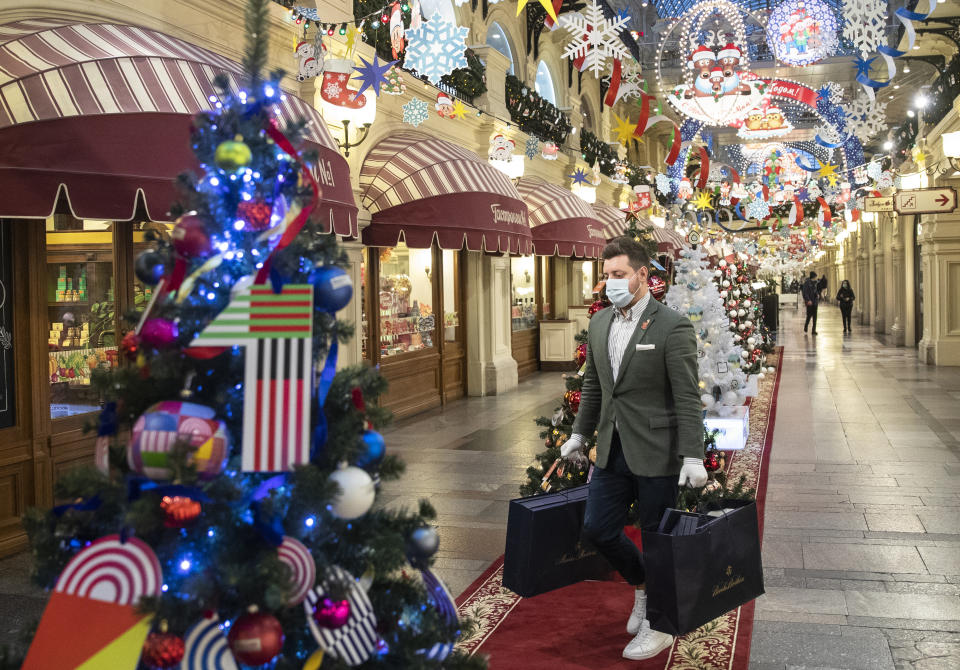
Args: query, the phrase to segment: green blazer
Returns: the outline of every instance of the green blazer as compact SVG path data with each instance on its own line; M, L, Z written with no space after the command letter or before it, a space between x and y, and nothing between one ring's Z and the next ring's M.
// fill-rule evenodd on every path
M656 301L652 296L623 355L616 383L613 378L608 352L608 339L615 308L602 309L590 319L586 363L579 409L573 428L574 433L588 436L597 431L597 466L607 467L613 432L617 423L626 462L634 474L647 477L679 475L683 457L704 457L702 404L699 391L697 341L693 325L686 317Z

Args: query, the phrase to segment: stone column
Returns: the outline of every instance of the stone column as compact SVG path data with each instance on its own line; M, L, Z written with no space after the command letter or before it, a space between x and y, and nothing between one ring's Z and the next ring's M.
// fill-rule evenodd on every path
M915 260L916 238L915 240L916 222L915 217L909 217L909 223L902 224L903 254L903 280L902 284L903 298L902 303L904 322L904 345L911 348L916 347L917 338L916 327L916 295L917 289Z
M902 240L902 229L912 217L891 215L893 223L888 254L890 258L886 263L892 268L887 280L887 291L886 301L890 335L889 343L898 346L903 346L905 342L904 338L905 318L903 301L904 279L903 271L904 259L904 246Z
M465 304L467 336L468 395L479 396L499 394L516 387L518 383L517 363L512 356L510 316L510 257L475 253L466 254L463 277L465 284Z
M857 285L854 290L858 297L855 306L858 322L862 325L869 324L870 311L869 307L871 298L868 267L869 225L861 223L858 238L856 261Z
M918 356L926 362L938 365L960 365L960 272L960 210L952 213L925 217L919 238L923 267L923 322L924 335L919 345ZM943 185L960 186L960 180L943 180Z
M885 328L884 313L884 294L883 271L884 250L882 244L883 233L882 228L882 221L878 220L871 233L871 260L869 269L871 277L870 281L872 297L871 308L871 320L874 332L883 333Z
M507 109L504 82L511 65L510 60L504 55L489 45L474 45L469 48L483 61L486 67L485 79L488 88L486 92L474 100L474 104L483 111L501 119L509 120L510 116Z

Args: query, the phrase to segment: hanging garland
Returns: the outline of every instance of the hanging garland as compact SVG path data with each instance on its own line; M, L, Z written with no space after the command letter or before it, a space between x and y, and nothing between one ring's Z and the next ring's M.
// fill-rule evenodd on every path
M505 81L506 103L512 121L516 123L520 129L543 140L549 140L559 145L563 144L573 127L568 118L554 105L541 96L515 76L508 74Z

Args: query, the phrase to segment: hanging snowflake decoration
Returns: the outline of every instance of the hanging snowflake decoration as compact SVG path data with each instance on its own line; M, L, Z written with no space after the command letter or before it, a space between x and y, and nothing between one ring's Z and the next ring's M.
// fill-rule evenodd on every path
M669 195L671 192L671 179L667 175L660 173L656 174L656 187L658 192L663 195Z
M627 59L629 54L619 35L620 31L626 30L631 17L622 12L615 20L607 20L596 0L590 0L590 4L586 8L586 14L570 13L560 16L559 22L572 36L572 40L566 47L562 56L571 59L580 71L591 70L598 80L604 72L607 57Z
M526 157L531 160L535 159L536 157L540 155L540 142L538 138L534 136L530 136L526 141L524 151Z
M867 174L869 179L875 182L880 180L882 170L881 163L877 161L871 161L866 168Z
M843 29L843 37L853 44L864 59L871 53L876 52L879 46L886 44L886 14L887 2L883 0L844 0L843 7L844 24Z
M814 137L818 136L827 142L833 144L841 142L845 137L832 125L828 123L825 123L814 129Z
M834 103L834 104L839 103L843 100L846 94L846 89L836 82L831 81L819 88L818 95L821 98L825 98L827 102Z
M428 110L428 106L426 102L414 96L408 103L402 105L403 115L403 122L410 125L417 127L426 121L429 117Z
M866 94L862 94L850 102L845 104L846 129L852 134L863 140L869 140L887 129L885 109L887 103L877 100L871 100Z
M748 218L763 220L769 216L770 210L768 203L760 198L754 198L747 206L745 212Z
M439 12L435 12L429 20L421 24L419 29L406 31L409 41L406 52L405 66L428 78L431 83L437 84L443 75L450 74L454 69L468 67L464 54L465 46L464 40L469 32L469 28L459 26L443 19Z

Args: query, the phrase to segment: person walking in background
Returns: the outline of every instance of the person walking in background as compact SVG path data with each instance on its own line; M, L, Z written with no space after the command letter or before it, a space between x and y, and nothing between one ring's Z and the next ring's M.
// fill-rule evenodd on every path
M824 300L824 295L827 289L828 285L826 276L822 276L819 280L817 284L818 300Z
M804 328L804 333L806 333L812 319L813 325L812 334L817 335L816 325L817 321L817 310L819 299L819 285L816 272L811 271L808 277L803 284L801 291L804 302L806 306L806 318Z
M855 299L855 295L850 286L849 281L845 279L841 282L841 286L836 296L837 301L841 312L844 333L852 332L851 323L851 316L853 304Z
M646 612L646 576L642 553L623 531L630 506L636 503L642 528L655 529L665 509L675 506L679 486L702 487L708 480L703 464L704 450L702 408L698 383L697 340L693 324L684 316L651 298L647 285L649 260L643 247L629 237L619 237L607 244L602 253L606 295L613 305L596 313L590 321L586 361L580 406L570 439L561 447L562 458L582 461L587 458L582 452L587 436L598 430L596 466L589 484L583 533L635 590L635 601L625 629L634 637L622 652L624 657L633 660L651 658L672 645L674 636L651 629Z

